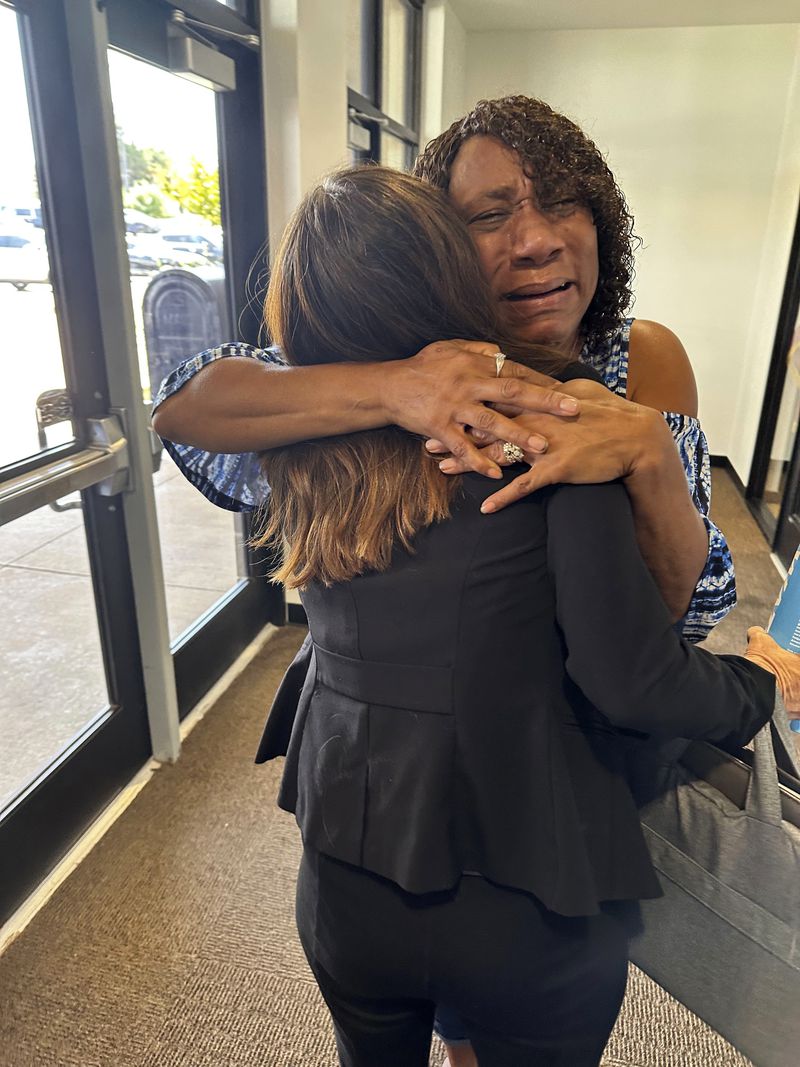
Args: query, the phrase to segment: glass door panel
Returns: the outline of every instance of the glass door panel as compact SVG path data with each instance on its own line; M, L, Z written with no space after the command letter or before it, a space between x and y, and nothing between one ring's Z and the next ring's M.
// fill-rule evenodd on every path
M0 762L0 813L50 765L110 705L80 500L76 497L38 510L0 527L0 734L4 740ZM19 36L14 11L0 7L0 138L6 149L0 175L0 335L6 356L0 398L0 469L48 448L75 440L51 276L46 227L39 200L36 165Z
M39 199L34 151L19 38L14 11L0 6L0 143L4 146L3 164L0 168L0 336L5 358L0 393L0 467L31 456L44 448L72 440L72 423L67 417L45 430L37 417L37 401L45 392L65 390L65 375L53 295L47 237Z
M110 706L82 513L79 509L59 512L44 508L0 527L0 734L4 737L0 765L0 812L7 806L55 761Z
M412 111L411 79L413 48L413 12L405 0L383 0L382 15L382 53L381 105L383 112L404 126L411 126L413 120Z
M122 183L122 195L143 402L149 403L165 377L186 357L234 338L229 315L224 259L225 243L221 224L216 100L214 91L113 49L108 54ZM244 536L235 516L212 505L185 480L167 455L162 452L154 480L167 598L170 634L173 644L245 577L242 543Z
M798 429L798 418L800 414L800 320L798 320L787 357L786 374L776 426L771 448L763 495L763 503L777 521L785 493L789 468Z
M383 165L402 170L408 170L413 162L412 155L412 147L405 141L383 130L380 133L380 160Z
M100 432L114 430L120 458L126 456L123 426L110 409L99 321L95 258L89 234L88 197L81 182L81 146L64 5L57 0L46 8L27 4L22 14L0 5L0 136L5 149L0 177L0 331L5 355L0 404L0 688L0 858L8 860L0 883L1 924L120 788L148 760L151 750L128 548L120 498L128 463L114 462L119 478L98 488L111 469L101 457ZM61 489L80 484L82 491L64 500Z
M798 315L787 355L786 374L766 478L763 503L776 517L774 549L784 565L788 568L800 543L800 435L798 431L800 420L800 315Z

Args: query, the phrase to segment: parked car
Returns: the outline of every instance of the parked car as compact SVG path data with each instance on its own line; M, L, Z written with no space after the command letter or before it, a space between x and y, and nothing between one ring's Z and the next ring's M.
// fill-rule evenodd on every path
M50 284L50 266L46 247L42 234L32 227L23 224L25 230L17 230L0 232L0 283L9 283L22 292L29 284Z
M126 208L124 212L125 228L127 233L134 234L146 233L149 234L155 234L159 232L158 224L159 220L153 218L138 210Z
M8 205L4 205L0 210L4 217L12 216L15 222L24 222L29 224L36 228L43 228L41 208L38 204L31 204L22 206Z
M188 232L184 229L172 228L163 226L160 232L162 239L178 251L199 253L211 262L220 263L223 259L223 250L221 244L214 241L209 235L198 233Z
M126 239L131 274L149 274L167 267L191 267L208 266L211 261L195 250L180 250L161 238L160 234L147 234L141 233L134 236L128 235Z

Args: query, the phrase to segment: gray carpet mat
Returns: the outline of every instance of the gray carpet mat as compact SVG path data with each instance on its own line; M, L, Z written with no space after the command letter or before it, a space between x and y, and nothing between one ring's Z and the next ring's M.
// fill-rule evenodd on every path
M336 1061L327 1015L299 948L293 925L293 891L300 846L294 821L275 807L280 762L256 768L252 762L267 705L285 667L303 637L301 628L280 630L188 738L179 764L162 768L0 960L0 1067L334 1067ZM603 1060L606 1067L747 1067L749 1062L634 968L625 1005ZM740 577L740 608L713 636L715 650L740 651L746 625L763 622L781 582L765 554L764 543L728 479L715 476L715 514L733 543ZM435 1046L430 1063L442 1063L441 1047Z

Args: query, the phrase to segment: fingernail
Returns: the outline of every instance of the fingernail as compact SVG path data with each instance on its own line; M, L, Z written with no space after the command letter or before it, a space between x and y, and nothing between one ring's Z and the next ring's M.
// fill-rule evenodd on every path
M579 405L576 399L569 397L565 397L560 400L559 407L561 411L572 413L577 413Z
M455 469L455 465L453 461L448 459L440 462L438 466L440 470L445 473L452 473Z
M528 450L541 453L547 450L547 441L539 435L533 435L528 439L527 446Z
M489 477L496 479L502 478L502 471L497 467L493 467L487 472Z
M486 500L481 506L480 509L481 513L486 514L493 513L496 509L496 505L491 501Z

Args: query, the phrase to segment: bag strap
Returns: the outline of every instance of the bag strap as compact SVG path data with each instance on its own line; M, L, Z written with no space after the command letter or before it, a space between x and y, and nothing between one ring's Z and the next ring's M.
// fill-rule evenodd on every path
M754 756L752 771L748 787L745 807L749 814L763 821L780 826L782 822L782 807L773 739L773 731L771 725L766 725L756 735L753 741Z

